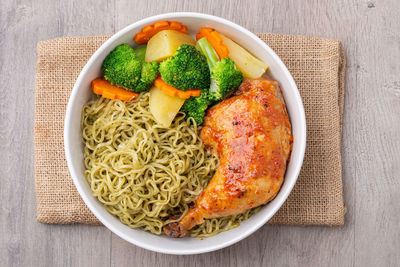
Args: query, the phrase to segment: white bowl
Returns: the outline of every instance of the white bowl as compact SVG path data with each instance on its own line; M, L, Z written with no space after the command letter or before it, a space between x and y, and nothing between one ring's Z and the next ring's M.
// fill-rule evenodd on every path
M69 169L74 182L83 200L97 218L108 228L117 235L131 243L143 248L158 252L172 254L195 254L208 252L223 248L233 244L250 235L266 223L278 210L287 198L295 184L302 165L305 150L306 136L306 127L305 116L301 98L293 78L285 66L272 49L252 33L240 26L227 20L206 14L182 12L183 13L168 13L147 18L131 24L115 34L100 47L89 60L80 74L72 91L67 108L65 121L64 138L65 151ZM242 223L239 227L202 240L198 238L188 238L176 239L156 235L136 229L132 229L121 223L119 219L109 213L92 194L91 190L84 176L83 145L82 141L80 123L82 108L92 97L90 86L91 81L101 75L101 65L107 54L118 45L122 43L127 43L134 46L133 37L141 28L160 20L173 20L181 22L187 26L190 34L195 34L198 29L203 26L210 26L225 34L240 44L269 65L269 74L280 83L286 103L291 122L294 139L294 143L290 161L287 169L283 186L275 199L263 207L261 211Z

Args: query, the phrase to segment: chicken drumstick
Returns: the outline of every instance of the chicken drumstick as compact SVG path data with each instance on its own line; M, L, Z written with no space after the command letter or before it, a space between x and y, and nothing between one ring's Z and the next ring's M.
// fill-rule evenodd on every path
M220 158L220 164L214 176L196 201L194 205L180 222L172 223L164 227L165 233L171 237L183 237L193 227L203 222L207 218L214 218L236 214L267 203L275 197L281 187L292 145L293 140L290 123L278 83L275 81L261 78L245 80L233 97L225 100L208 110L200 135L206 147L214 150Z

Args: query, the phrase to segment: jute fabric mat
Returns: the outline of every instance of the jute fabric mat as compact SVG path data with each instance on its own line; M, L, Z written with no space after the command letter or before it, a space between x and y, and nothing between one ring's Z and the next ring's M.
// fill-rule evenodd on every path
M307 147L303 166L298 181L286 202L269 223L274 224L307 225L322 225L339 226L344 224L345 207L343 197L341 154L341 129L343 110L345 59L342 46L339 41L313 37L276 34L258 34L281 58L288 68L295 80L303 100L307 123ZM66 37L40 42L38 46L38 56L36 76L34 139L36 192L37 202L37 220L44 223L65 224L75 223L100 224L81 199L70 176L66 162L63 145L64 116L69 96L77 77L89 58L110 36L88 36L86 37Z

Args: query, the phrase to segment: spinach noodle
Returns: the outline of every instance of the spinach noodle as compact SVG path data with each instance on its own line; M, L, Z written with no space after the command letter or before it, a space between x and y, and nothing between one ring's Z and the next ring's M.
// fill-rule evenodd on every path
M198 130L193 119L185 119L184 113L179 113L169 128L164 128L156 123L149 109L149 92L140 93L139 99L132 101L111 100L95 96L95 99L86 104L83 109L81 123L84 146L84 152L85 176L95 196L111 214L115 215L125 224L132 228L137 228L157 234L163 234L163 226L171 222L178 221L186 214L190 205L207 185L218 166L218 158L210 152L205 149L201 140L198 135ZM237 215L207 220L190 231L191 236L203 237L210 236L236 227L258 209L253 209Z

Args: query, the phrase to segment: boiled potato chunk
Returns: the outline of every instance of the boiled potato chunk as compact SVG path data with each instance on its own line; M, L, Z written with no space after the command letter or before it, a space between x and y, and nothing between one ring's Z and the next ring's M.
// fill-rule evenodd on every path
M145 62L157 61L161 61L165 59L174 55L176 51L182 44L195 45L196 43L194 39L190 36L186 34L173 30L165 30L159 32L152 37L147 44L147 48L145 58Z
M257 58L250 53L232 40L221 34L220 35L223 40L223 44L227 46L229 50L229 56L235 63L237 68L243 73L244 77L251 78L260 78L265 72L268 68L268 65Z
M184 103L185 100L175 96L170 96L165 94L157 87L153 86L150 90L149 108L157 123L161 125L166 128L168 128Z

